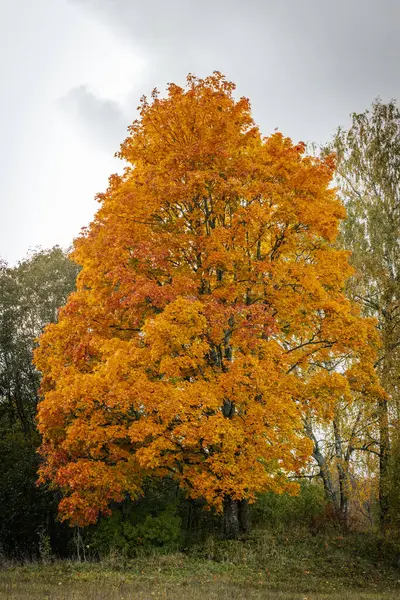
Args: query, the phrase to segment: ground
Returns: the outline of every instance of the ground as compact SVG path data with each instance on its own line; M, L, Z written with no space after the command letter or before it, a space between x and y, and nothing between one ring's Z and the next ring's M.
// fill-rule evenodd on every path
M4 564L0 570L0 600L150 600L157 598L184 600L216 599L221 600L273 600L398 600L400 596L400 570L397 566L397 555L391 555L392 550L373 539L363 536L296 536L278 535L265 532L247 541L229 542L218 542L211 540L200 546L176 553L143 555L129 560L112 555L100 562L88 562L54 561L49 564L33 563L22 565Z

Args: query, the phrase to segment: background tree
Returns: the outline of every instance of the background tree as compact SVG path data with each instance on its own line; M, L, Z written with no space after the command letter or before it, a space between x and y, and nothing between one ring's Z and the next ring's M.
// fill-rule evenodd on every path
M37 251L14 267L8 267L4 262L0 264L0 416L2 424L6 422L10 428L19 427L28 435L35 429L34 421L38 397L39 375L32 363L32 354L36 339L46 324L56 321L58 308L64 304L70 292L74 289L78 268L64 253L61 248L55 247L48 251Z
M171 475L192 498L204 498L208 505L224 511L225 533L233 537L246 528L245 507L262 490L295 492L296 486L285 475L299 471L308 459L311 445L302 428L303 411L323 417L333 412L336 400L352 397L352 390L375 395L379 393L373 366L376 338L372 321L361 318L342 292L350 271L346 254L332 245L344 210L330 186L334 166L331 159L320 160L304 156L304 144L294 145L280 134L262 138L251 117L248 99L234 100L233 87L219 72L204 80L189 76L186 90L171 83L167 99L142 100L140 114L119 154L128 164L122 176L112 175L107 193L99 195L102 205L91 226L76 244L74 259L82 265L77 292L71 296L57 323L48 327L36 353L36 366L42 371L44 400L39 405L39 427L43 437L41 475L63 489L65 496L60 505L61 515L80 525L96 521L99 511L107 512L110 502L140 495L144 474Z
M56 320L58 307L64 304L70 292L74 289L78 266L70 261L60 247L49 250L37 251L14 267L9 267L2 261L0 269L0 454L1 458L0 473L0 551L15 556L32 556L37 552L40 535L53 534L61 529L55 522L57 500L54 494L36 486L37 472L39 464L37 449L40 439L36 430L35 419L40 377L32 363L32 354L36 339L45 325ZM60 551L63 540L61 535L54 546Z
M339 399L336 403L330 418L323 421L316 419L309 415L305 419L305 430L313 443L312 456L318 471L312 467L310 476L315 475L322 479L327 500L331 503L339 523L348 528L353 524L372 520L371 503L371 497L365 497L365 478L373 475L376 471L376 458L379 454L379 449L376 438L376 408L372 399L361 392L353 393L352 397ZM359 481L364 482L360 487Z
M380 483L379 494L381 521L383 527L387 519L388 509L388 484L387 480L390 445L389 427L391 416L400 419L400 245L399 241L400 223L400 112L394 100L386 104L377 99L370 109L360 114L352 114L352 126L347 130L339 129L329 150L334 150L337 155L337 180L340 194L347 211L347 217L342 226L342 237L344 246L352 251L351 261L357 272L352 279L350 293L362 306L364 314L376 317L383 343L378 362L382 383L390 399L381 398L377 407L378 433L375 440L379 450Z

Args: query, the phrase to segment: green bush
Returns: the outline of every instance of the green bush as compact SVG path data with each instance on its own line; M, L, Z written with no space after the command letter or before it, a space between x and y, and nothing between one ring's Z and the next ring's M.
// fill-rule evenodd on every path
M181 537L181 520L179 516L174 513L174 508L172 507L155 516L147 515L144 521L135 526L129 523L123 523L123 530L125 537L133 543L143 546L167 547L170 548L175 547L179 544Z
M315 484L307 483L301 483L299 494L296 496L291 496L287 494L277 494L270 492L260 495L257 501L251 508L251 519L254 526L282 529L296 525L308 527L313 527L317 521L323 520L328 508L324 493L322 486Z
M162 551L175 550L182 545L184 525L184 511L182 507L183 499L175 481L169 478L157 479L149 477L145 482L142 497L134 502L128 498L123 502L112 507L112 513L110 517L101 519L98 524L88 529L85 533L86 542L89 546L90 554L100 556L106 556L111 552L117 552L124 556L131 557L141 551L147 551L151 549L158 549Z
M109 518L102 519L90 537L89 547L92 553L97 554L101 557L115 551L126 557L132 557L142 550L146 551L157 548L169 551L175 550L180 546L182 537L182 527L181 518L176 513L176 507L171 506L155 515L148 514L140 521L140 511L136 514L131 510L129 515L124 515L121 509L116 509Z

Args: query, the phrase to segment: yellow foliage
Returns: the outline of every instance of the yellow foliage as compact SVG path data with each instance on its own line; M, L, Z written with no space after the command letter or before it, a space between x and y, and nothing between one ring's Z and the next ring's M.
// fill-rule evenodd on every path
M186 90L171 84L166 99L143 100L140 113L119 153L128 164L122 176L113 175L93 223L75 243L74 258L82 267L76 292L61 312L58 324L47 327L36 353L36 364L44 376L38 420L43 439L43 476L62 488L66 496L60 506L62 516L78 523L93 522L112 500L120 500L124 494L139 495L141 479L148 473L174 476L192 497L201 497L220 510L224 497L253 499L262 490L295 492L296 487L285 476L304 467L312 448L302 429L302 412L311 410L321 418L329 417L338 399L349 396L352 386L370 393L379 391L372 367L375 349L374 324L360 317L343 295L344 282L351 272L346 253L333 247L339 221L346 214L330 185L334 166L330 157L322 161L304 155L304 144L295 145L279 133L263 139L252 119L248 99L233 99L234 86L217 73L203 80L189 76ZM342 361L341 373L326 373L320 365L327 361Z

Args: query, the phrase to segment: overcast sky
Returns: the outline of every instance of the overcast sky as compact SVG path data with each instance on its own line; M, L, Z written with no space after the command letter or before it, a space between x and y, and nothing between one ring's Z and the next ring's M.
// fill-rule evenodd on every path
M277 128L294 140L323 142L329 140L337 125L348 125L350 112L365 110L378 95L385 101L400 97L400 0L151 0L0 0L1 77L0 256L13 264L35 246L68 245L91 220L97 207L93 196L106 188L108 176L122 167L113 156L136 114L139 97L156 87L163 91L167 82L173 81L182 85L188 71L203 77L218 69L236 83L238 94L251 98L255 120L265 135Z

